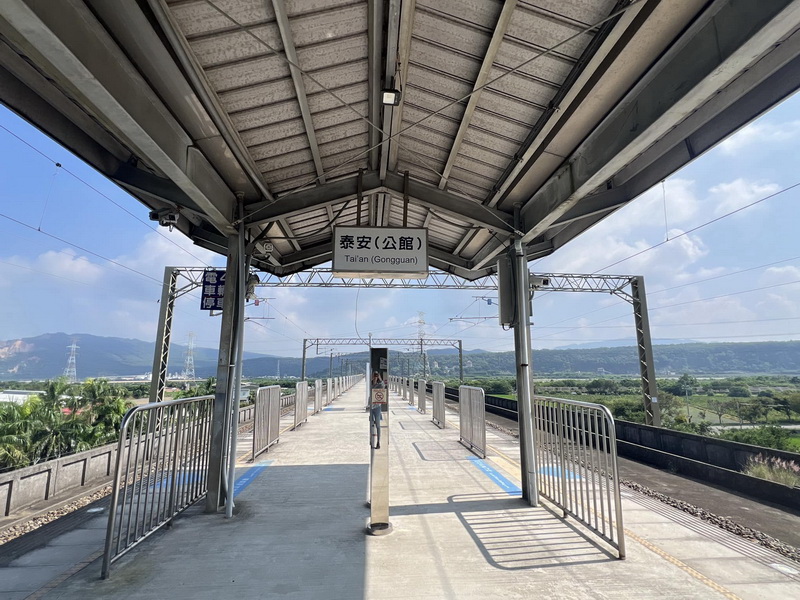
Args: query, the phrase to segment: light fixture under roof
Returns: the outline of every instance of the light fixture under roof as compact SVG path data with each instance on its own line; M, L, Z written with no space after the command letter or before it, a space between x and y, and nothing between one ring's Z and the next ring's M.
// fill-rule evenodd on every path
M400 102L401 92L395 89L385 89L381 91L382 95L382 104L389 106L398 106Z

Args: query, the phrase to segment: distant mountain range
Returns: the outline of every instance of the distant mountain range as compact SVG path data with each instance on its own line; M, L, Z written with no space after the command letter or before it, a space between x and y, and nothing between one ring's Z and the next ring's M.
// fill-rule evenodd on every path
M152 367L154 344L139 340L78 334L53 333L35 337L0 342L0 381L52 379L63 375L68 362L69 346L74 342L78 346L76 365L78 378L145 375ZM653 346L658 376L685 373L715 375L742 373L800 374L800 342L754 342L750 343L689 343ZM533 354L534 369L537 375L589 375L603 373L636 376L638 372L638 358L635 348L629 345L613 347L535 350ZM243 372L246 377L300 377L301 358L245 353ZM464 353L464 368L466 376L512 375L514 371L514 352L490 352L474 350ZM338 373L339 364L350 365L352 370L361 371L368 358L366 349L331 359L331 356L309 356L307 362L307 378L326 377L330 366ZM426 371L440 377L458 376L458 351L454 348L429 350ZM194 347L195 376L202 378L216 375L217 349ZM391 351L389 362L412 370L421 369L419 354ZM187 346L173 345L170 352L169 373L183 372Z

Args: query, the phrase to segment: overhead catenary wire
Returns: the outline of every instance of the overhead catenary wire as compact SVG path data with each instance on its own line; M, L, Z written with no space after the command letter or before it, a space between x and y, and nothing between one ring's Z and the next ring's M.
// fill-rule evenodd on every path
M6 127L0 123L0 129L4 130L10 135L53 164L57 171L62 170L91 190L142 224L146 227L196 260L201 264L208 267L207 263L173 240L159 231L157 227L153 227L146 221L142 219L106 194L101 191L58 161L55 160L46 154L41 150ZM39 230L42 223L40 219ZM52 180L55 181L55 174ZM42 218L45 216L43 211Z

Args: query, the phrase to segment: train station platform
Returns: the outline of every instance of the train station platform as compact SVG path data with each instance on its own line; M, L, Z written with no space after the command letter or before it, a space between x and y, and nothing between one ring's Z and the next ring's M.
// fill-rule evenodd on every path
M170 528L156 532L113 565L109 580L100 580L100 552L106 514L98 515L79 532L69 532L0 570L0 598L107 599L209 598L366 599L605 598L757 599L800 598L800 564L629 489L622 489L627 556L623 561L599 539L545 503L533 509L521 500L519 490L518 444L513 437L487 430L488 456L480 460L459 443L458 413L448 413L448 428L441 430L394 392L390 398L390 517L393 532L376 538L365 534L369 516L366 500L369 460L368 415L365 411L365 382L361 382L296 430L283 433L278 444L249 463L245 433L240 438L241 460L238 464L235 517L204 514L200 505L189 509Z

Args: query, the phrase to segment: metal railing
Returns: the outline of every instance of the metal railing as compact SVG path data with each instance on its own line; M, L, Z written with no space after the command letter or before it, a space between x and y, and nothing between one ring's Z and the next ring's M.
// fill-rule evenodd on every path
M301 381L296 383L295 394L294 422L293 429L295 429L308 420L308 383L305 381Z
M314 414L318 413L322 410L323 406L323 388L321 379L316 379L314 387Z
M577 401L536 396L534 400L533 416L538 463L538 492L562 510L564 518L571 515L617 549L619 558L625 558L624 534L614 421L610 411L603 405Z
M423 414L427 412L426 379L419 379L417 382L417 411Z
M445 385L441 382L432 382L432 422L440 428L444 429L446 427L445 408Z
M252 453L252 461L260 454L279 441L281 405L280 386L274 385L272 386L262 387L257 390L254 408Z
M108 578L111 564L136 545L206 494L213 402L213 395L148 404L132 408L124 417L121 424L102 568L102 578Z
M483 459L486 455L485 397L483 388L468 386L459 386L460 426L460 441Z

